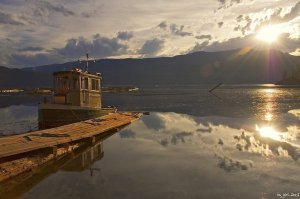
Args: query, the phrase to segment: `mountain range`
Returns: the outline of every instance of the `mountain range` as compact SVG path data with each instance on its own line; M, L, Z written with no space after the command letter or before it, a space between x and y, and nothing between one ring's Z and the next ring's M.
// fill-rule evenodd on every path
M137 86L154 85L173 85L196 84L213 84L221 82L225 84L256 84L275 83L287 78L300 68L300 57L295 56L272 49L258 50L246 48L227 51L213 52L198 52L170 57L147 58L139 59L130 58L124 59L102 59L90 64L89 72L100 72L103 77L103 85L133 85ZM61 64L56 64L33 67L18 69L11 69L4 67L0 67L0 87L20 87L24 88L41 87L52 87L52 73L55 71L68 70L77 67L84 67L77 62L68 62Z

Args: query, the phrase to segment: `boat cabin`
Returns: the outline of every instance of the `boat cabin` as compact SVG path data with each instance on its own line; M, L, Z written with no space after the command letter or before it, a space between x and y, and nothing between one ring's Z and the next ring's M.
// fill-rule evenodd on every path
M75 69L70 71L66 71L54 72L53 76L54 78L54 91L53 104L59 104L76 106L85 107L100 108L102 107L101 94L101 77L100 73L95 74L87 73L89 72L84 72L80 69Z

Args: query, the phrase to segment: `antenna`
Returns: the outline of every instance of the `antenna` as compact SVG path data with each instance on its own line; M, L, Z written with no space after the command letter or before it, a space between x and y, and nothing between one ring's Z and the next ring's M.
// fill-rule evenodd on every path
M84 70L84 72L88 72L89 62L90 61L96 62L94 58L90 58L88 53L86 53L86 59L85 60L81 59L83 60L79 59L79 62L85 61L86 62Z

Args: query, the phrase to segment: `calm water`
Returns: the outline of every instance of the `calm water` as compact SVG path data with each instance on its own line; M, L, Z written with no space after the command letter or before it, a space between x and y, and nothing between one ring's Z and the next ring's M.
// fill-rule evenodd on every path
M137 92L104 95L105 105L116 105L121 110L150 111L151 114L134 123L77 156L71 161L42 178L37 182L31 184L27 182L27 189L22 188L22 198L128 198L260 198L278 198L289 195L300 193L300 166L299 162L300 152L300 89L259 86L227 86L215 90L214 95L207 92L210 88L202 86L189 86L185 87L161 87L141 89ZM1 120L0 127L2 134L19 133L24 129L28 130L36 128L37 109L36 104L39 100L33 101L25 105L14 104L2 106L0 113ZM5 96L1 96L0 102L5 101Z

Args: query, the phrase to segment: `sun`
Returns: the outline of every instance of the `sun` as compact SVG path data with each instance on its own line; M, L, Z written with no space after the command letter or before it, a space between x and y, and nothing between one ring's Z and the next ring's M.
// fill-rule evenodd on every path
M276 42L278 37L282 32L282 27L281 27L277 25L268 25L259 30L256 35L256 38L260 40L272 44L270 43Z

